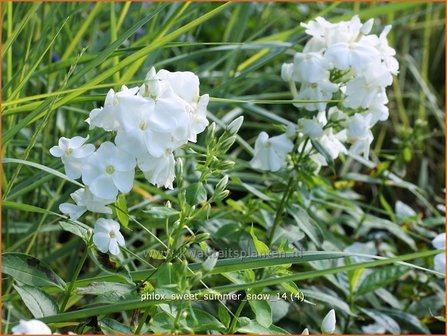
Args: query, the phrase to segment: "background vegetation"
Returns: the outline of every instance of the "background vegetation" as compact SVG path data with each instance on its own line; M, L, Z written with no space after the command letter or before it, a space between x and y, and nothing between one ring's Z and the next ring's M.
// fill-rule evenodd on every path
M45 167L62 171L62 164L47 152L60 138L89 133L85 121L91 109L102 104L108 88L119 89L122 84L140 84L150 66L176 71L187 70L195 72L201 79L201 93L210 93L209 119L222 127L241 114L245 119L237 140L224 158L237 162L228 172L230 196L190 223L193 231L211 234L206 244L215 249L245 250L252 244L250 229L253 224L257 239L269 243L268 232L287 182L287 176L262 174L249 168L254 141L260 130L275 133L283 119L295 121L301 112L291 105L274 102L292 98L280 75L281 63L290 61L294 52L299 51L306 38L300 23L320 15L335 22L359 14L362 19L375 18L377 34L381 25L393 24L389 38L400 63L400 73L389 92L390 119L376 127L371 161L362 163L346 158L315 176L300 176L302 183L289 202L300 207L287 209L282 219L282 235L295 237L300 250L342 251L356 242L367 244L349 251L391 257L400 257L420 267L433 269L433 256L426 253L435 234L444 232L445 164L445 4L440 2L342 3L82 3L9 3L2 4L2 160L2 252L23 252L44 261L67 283L73 278L80 258L87 253L83 240L61 228L58 205L67 201L76 186L56 176ZM292 276L283 288L279 280L263 284L264 290L301 290L309 302L273 303L269 307L227 302L231 315L216 302L197 303L197 307L214 315L205 329L184 322L199 334L215 329L224 332L281 332L300 333L305 327L318 334L321 321L329 309L336 308L338 333L378 332L397 333L445 333L445 292L444 279L425 270L396 264L372 269L372 273L354 263L371 261L352 257L333 259L334 254L284 265L273 259L268 260L266 271L250 271L261 266L259 259L245 265L235 261L228 270L218 263L215 273L203 280L210 288L233 283L233 289L255 288L249 283L274 276ZM141 317L146 314L153 317L150 331L172 329L158 323L152 303L83 294L79 291L72 294L64 310L43 318L54 330L96 333L142 330ZM164 216L150 211L169 200L175 208L178 203L177 193L158 189L140 179L126 199L129 213L162 241L167 242ZM139 227L132 225L125 232L127 247L137 255L128 254L122 262L131 270L134 280L142 280L150 273L143 259L154 264L160 262L147 257L146 251L161 249L159 242ZM11 277L3 275L3 333L21 318L31 319L30 311L24 306ZM81 270L76 288L104 278L95 262L88 258ZM43 286L60 308L66 294L52 286ZM197 180L191 158L185 161L185 183ZM274 327L265 327L259 314L273 312ZM194 150L205 152L206 144L203 135ZM106 140L100 132L92 132L93 141ZM208 188L219 180L210 178ZM250 322L242 321L237 316L250 318Z

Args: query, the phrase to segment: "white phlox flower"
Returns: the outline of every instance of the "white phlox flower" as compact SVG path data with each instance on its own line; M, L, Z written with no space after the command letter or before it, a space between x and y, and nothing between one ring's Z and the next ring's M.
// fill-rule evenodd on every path
M112 214L112 210L107 205L115 202L115 199L105 199L94 196L88 188L81 188L76 191L69 196L74 200L75 204L69 203L63 203L59 205L59 209L62 213L66 214L73 220L75 220L82 216L87 210L93 212L97 213Z
M323 80L318 83L303 83L298 94L294 99L297 100L314 100L319 102L294 103L293 105L297 107L303 107L309 111L318 111L325 110L327 105L326 101L331 99L334 92L338 91L338 85L332 83L327 80Z
M162 69L158 71L157 76L160 80L167 83L174 93L177 96L182 100L185 105L184 107L189 118L189 122L184 126L188 125L188 141L197 142L197 135L203 131L209 123L206 117L207 107L209 100L209 95L204 95L200 96L200 89L199 91L200 82L198 76L193 73L188 71L178 72L172 72Z
M395 57L396 51L388 44L387 36L392 26L386 26L379 36L372 34L374 20L370 19L363 23L356 14L348 21L332 23L321 17L301 24L310 37L302 51L295 54L292 63L284 63L281 68L281 78L288 83L294 100L301 100L293 106L310 111L325 111L330 122L329 125L319 123L313 118L300 118L298 124L301 132L320 143L325 147L332 158L336 158L341 153L346 151L345 143L350 144L349 151L358 154L363 154L366 159L369 155L369 148L373 140L372 127L377 123L388 119L389 114L386 88L392 84L393 76L398 73L399 65ZM309 151L311 158L319 165L326 165L323 155Z
M344 107L357 108L367 108L372 105L376 97L385 94L385 87L391 85L392 81L392 77L390 73L383 63L379 61L369 62L360 75L347 83L346 88L346 98L343 102Z
M184 126L180 121L187 122L185 113L181 110L179 111L179 105L171 106L169 100L160 99L156 102L149 100L142 106L131 111L127 117L122 120L123 129L117 133L115 140L118 147L133 154L136 157L144 156L148 153L154 156L158 156L168 148L177 148L187 142L187 134ZM179 117L175 118L176 114L175 112L179 113ZM161 109L162 113L155 108Z
M323 134L323 127L327 124L327 120L325 111L320 111L314 118L310 119L305 118L301 118L298 123L300 126L303 134L308 136L312 139L316 139L321 137Z
M120 91L116 92L111 88L108 93L105 100L104 107L96 108L91 111L89 117L86 121L90 125L90 129L97 128L95 127L102 128L107 131L118 131L121 127L120 116L124 114L143 103L145 101L136 95L139 89L138 87L130 89L123 85Z
M347 152L346 148L343 144L340 139L343 139L342 133L339 133L334 135L333 132L332 128L327 128L324 132L322 136L320 137L319 142L321 144L332 159L336 159L341 153L345 153Z
M434 258L434 266L435 270L439 272L444 273L446 272L446 257L445 253L437 254ZM437 249L445 249L446 245L445 246L446 234L445 232L436 236L432 242L433 246Z
M83 161L88 157L94 152L95 148L93 144L84 144L88 139L88 135L85 139L79 136L76 136L70 139L63 137L60 138L58 142L58 146L53 146L50 150L51 154L56 157L60 157L63 163L66 174L69 178L76 179L81 176L81 172Z
M370 145L373 140L373 135L370 129L371 121L372 116L368 114L365 116L361 114L357 113L346 122L346 134L347 142L352 144L349 151L354 154L363 154L365 158L368 158Z
M347 70L351 67L358 73L362 71L370 61L377 59L380 55L376 48L367 44L359 42L340 42L330 46L326 51L325 55L334 65L337 69L342 70Z
M123 150L118 148L112 142L104 142L98 149L98 150L89 157L82 169L82 182L87 185L94 196L105 199L115 199L119 191L124 192L129 192L133 185L136 161L134 156Z
M293 142L284 134L270 138L266 132L261 132L255 142L254 156L250 163L253 168L262 170L266 170L274 172L279 170L284 164L286 156L293 148Z
M39 320L34 319L26 321L27 320L20 320L18 325L14 326L11 330L12 330L13 334L17 334L40 335L51 335L52 333L49 327L43 322Z
M141 170L148 181L156 186L172 189L175 176L175 159L174 152L189 141L196 142L198 134L202 133L209 124L207 117L208 94L200 95L200 84L199 77L190 71L172 72L162 69L157 72L153 67L148 70L144 83L139 87L128 88L124 84L118 92L110 88L105 98L104 106L92 110L87 121L91 129L100 128L107 132L114 132L113 142L108 141L101 144L96 151L94 144L85 144L88 138L76 137L70 139L62 137L59 141L59 145L49 149L52 155L61 158L68 177L74 179L81 178L85 186L70 195L74 202L60 203L59 210L75 221L87 211L108 214L113 214L109 205L115 202L119 192L127 193L131 190L134 182L136 165ZM239 124L234 134L243 122L241 118Z
M94 229L93 241L99 251L103 253L109 252L113 255L117 256L120 252L119 246L125 246L125 241L123 236L120 231L120 224L112 219L107 219L101 218L96 221Z
M323 56L321 52L313 52L301 53L297 52L294 57L294 61L293 80L300 82L305 81L311 83L318 83L329 76L329 72L330 64L327 59Z
M173 189L173 182L175 178L175 158L171 150L166 150L161 156L155 157L148 155L139 159L138 164L139 168L143 171L145 177L149 182L158 187L162 186L168 189Z

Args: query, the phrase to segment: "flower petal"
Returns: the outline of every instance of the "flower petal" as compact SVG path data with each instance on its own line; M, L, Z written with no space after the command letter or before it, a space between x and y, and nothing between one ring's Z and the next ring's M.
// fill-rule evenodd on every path
M100 176L94 180L93 181L90 185L90 189L93 194L98 197L108 199L115 199L118 193L118 190L113 181L111 176L102 175L104 176Z

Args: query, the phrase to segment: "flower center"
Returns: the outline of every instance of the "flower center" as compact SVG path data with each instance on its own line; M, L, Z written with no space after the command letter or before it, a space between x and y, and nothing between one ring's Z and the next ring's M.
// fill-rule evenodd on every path
M109 237L113 239L114 237L115 239L116 235L114 231L110 231L109 233Z
M65 150L65 154L68 156L72 154L73 150L72 148L69 148Z
M113 165L108 165L105 170L107 174L112 175L114 173L115 169Z
M141 121L139 125L139 128L144 131L145 130L148 128L148 123L145 121Z

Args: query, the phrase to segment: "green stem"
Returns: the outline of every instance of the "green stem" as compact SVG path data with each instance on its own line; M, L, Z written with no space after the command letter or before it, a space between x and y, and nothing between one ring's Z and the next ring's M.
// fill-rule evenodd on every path
M144 312L143 317L141 318L136 330L135 329L135 334L140 334L140 333L145 321L146 321L147 317L148 316L150 307L147 307Z
M242 301L238 307L234 317L231 323L228 334L234 334L236 329L238 320L241 313L247 302L248 301Z
M267 245L270 246L273 240L274 236L274 235L282 217L282 214L286 203L291 193L291 186L293 183L294 178L291 176L288 181L286 189L283 194L283 196L278 207L275 215L274 222L267 241Z
M75 287L77 279L84 264L88 254L87 251L84 251L84 255L82 257L75 270L72 281L70 283L60 309L61 312L64 312L69 299L72 292Z

